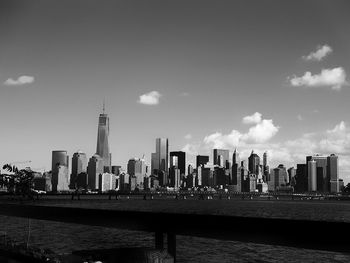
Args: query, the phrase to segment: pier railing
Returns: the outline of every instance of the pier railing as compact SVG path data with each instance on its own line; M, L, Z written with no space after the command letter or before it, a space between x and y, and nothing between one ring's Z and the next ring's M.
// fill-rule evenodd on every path
M113 228L151 232L155 233L155 248L164 248L164 234L167 236L168 252L176 258L176 235L192 236L199 237L274 245L349 253L350 243L350 223L342 222L316 221L288 219L244 217L221 215L174 213L165 213L130 211L123 211L103 209L54 206L41 205L33 203L29 204L20 204L0 203L0 215L47 220Z

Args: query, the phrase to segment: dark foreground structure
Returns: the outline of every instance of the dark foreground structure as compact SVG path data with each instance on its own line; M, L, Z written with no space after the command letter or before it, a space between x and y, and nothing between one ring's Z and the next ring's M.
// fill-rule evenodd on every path
M167 241L167 251L176 259L176 235L192 236L218 239L275 245L349 253L350 241L350 224L345 222L334 222L301 220L266 218L243 217L220 215L165 213L126 211L69 207L39 205L34 203L28 204L17 204L1 203L0 208L0 214L10 216L38 219L105 227L151 232L155 233L155 247L163 250L165 237Z

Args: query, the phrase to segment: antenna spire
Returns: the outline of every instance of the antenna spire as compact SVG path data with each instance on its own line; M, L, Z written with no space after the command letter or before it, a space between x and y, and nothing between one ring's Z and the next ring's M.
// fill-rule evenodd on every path
M105 97L103 100L103 114L105 114Z

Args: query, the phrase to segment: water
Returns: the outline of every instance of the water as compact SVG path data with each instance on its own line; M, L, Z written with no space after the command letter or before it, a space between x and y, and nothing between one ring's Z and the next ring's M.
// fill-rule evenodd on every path
M162 200L127 200L111 201L92 199L87 202L72 201L68 200L48 200L40 202L44 205L72 206L144 211L162 211L167 212L225 214L230 215L321 220L350 222L350 202L307 201L261 201L251 200L247 201L237 200ZM51 249L60 254L70 253L76 250L96 249L122 247L154 247L154 239L152 233L139 232L56 222L39 220L31 220L19 218L0 216L0 223L2 231L6 231L8 236L22 242L26 242L28 238L28 226L31 226L29 245L37 246L41 248ZM177 252L178 262L350 262L350 254L301 249L287 247L228 241L182 236L177 236ZM288 233L288 229L282 230Z

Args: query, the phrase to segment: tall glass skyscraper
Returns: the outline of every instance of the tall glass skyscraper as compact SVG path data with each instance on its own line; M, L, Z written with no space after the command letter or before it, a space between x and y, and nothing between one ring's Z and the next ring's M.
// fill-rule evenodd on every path
M248 165L249 173L252 174L258 175L259 174L260 158L259 156L252 151L250 156L248 158Z
M87 174L87 169L88 161L87 157L85 153L81 151L77 151L79 152L74 153L72 159L72 165L71 180L70 184L72 188L75 188L76 186L77 180L79 175L83 173Z
M229 150L223 149L213 149L213 163L214 165L218 165L227 169L231 168L230 167L229 160Z
M168 181L168 174L169 170L168 169L169 164L168 160L169 156L168 143L168 139L166 138L157 138L156 141L156 152L152 154L152 161L151 159L152 167L152 173L158 174L158 178L161 186L166 185L167 185Z
M109 151L109 145L108 141L109 133L109 118L107 114L105 114L105 108L103 104L103 112L99 117L98 128L97 141L97 145L96 154L97 154L102 158L104 167L104 171L109 172L111 171L111 155Z

